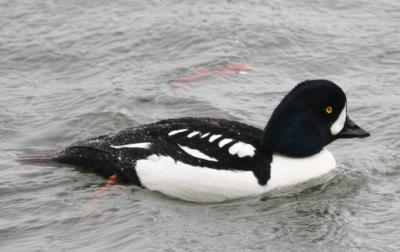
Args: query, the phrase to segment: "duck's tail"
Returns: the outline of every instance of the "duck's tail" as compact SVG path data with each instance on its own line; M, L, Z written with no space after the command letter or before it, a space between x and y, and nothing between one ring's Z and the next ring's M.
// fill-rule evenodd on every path
M108 177L114 174L114 167L117 163L117 162L108 151L99 148L88 146L73 146L61 151L49 150L31 150L27 151L20 156L17 161L22 164L44 166L65 166L65 164L75 166L87 171L94 172L103 176Z
M18 162L22 164L35 165L56 166L61 164L55 160L55 158L58 154L59 152L55 150L28 150L18 156L17 161Z

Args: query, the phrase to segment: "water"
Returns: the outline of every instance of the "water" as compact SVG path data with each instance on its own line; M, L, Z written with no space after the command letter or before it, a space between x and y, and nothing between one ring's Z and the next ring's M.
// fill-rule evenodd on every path
M303 251L317 250L338 251L398 251L400 247L400 199L399 102L400 58L399 40L400 6L399 1L344 1L183 1L23 1L0 0L0 246L2 251ZM19 164L14 159L27 150L59 149L76 140L166 118L186 116L204 116L228 118L263 127L275 106L287 91L301 80L325 77L336 82L348 93L349 113L355 121L372 133L371 138L338 141L328 146L337 159L338 167L330 176L316 183L264 198L247 199L219 204L195 204L175 200L131 186L120 185L104 190L98 188L103 179L93 174L80 172L70 167L47 167ZM168 81L205 68L219 67L232 63L248 64L254 70L246 74L215 74L179 87L172 87Z

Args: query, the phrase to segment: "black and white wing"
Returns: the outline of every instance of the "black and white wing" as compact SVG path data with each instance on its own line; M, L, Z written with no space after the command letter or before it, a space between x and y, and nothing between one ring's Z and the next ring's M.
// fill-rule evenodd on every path
M135 162L153 155L166 156L193 166L220 169L248 171L253 171L260 184L264 184L268 181L270 173L269 169L271 158L258 151L257 147L263 130L242 123L221 119L199 118L181 118L165 120L154 123L128 129L114 135L98 137L77 143L66 149L59 160L83 166L96 164L95 172L102 174L106 176L116 172L121 173L129 181L136 182L137 178L134 171Z

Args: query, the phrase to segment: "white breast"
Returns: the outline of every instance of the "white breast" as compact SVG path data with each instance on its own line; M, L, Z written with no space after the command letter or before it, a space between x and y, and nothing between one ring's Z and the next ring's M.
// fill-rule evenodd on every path
M271 165L271 177L266 186L259 185L252 172L248 171L219 170L211 168L191 166L180 161L176 162L171 157L152 155L145 159L137 161L136 170L138 176L143 186L151 190L160 192L169 196L189 201L200 202L219 202L233 199L260 195L278 187L293 185L314 178L318 177L332 170L336 165L333 155L328 150L322 150L321 152L311 157L305 158L290 158L278 155L273 155L273 161Z
M336 167L336 163L333 155L328 151L328 150L324 149L320 152L312 156L305 158L290 158L285 156L277 155L273 155L273 161L271 165L271 177L267 184L267 186L271 189L278 187L294 185L311 179L319 177L327 173Z

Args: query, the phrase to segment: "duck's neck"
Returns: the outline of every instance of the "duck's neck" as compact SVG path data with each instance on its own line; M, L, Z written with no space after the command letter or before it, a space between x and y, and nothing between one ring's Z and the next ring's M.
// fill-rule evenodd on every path
M298 131L291 131L290 128L275 130L269 129L268 124L264 131L261 139L259 145L259 149L265 153L278 153L282 155L287 156L298 158L311 156L316 154L322 151L324 146L322 143L326 141L321 141L321 136L311 130Z

